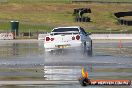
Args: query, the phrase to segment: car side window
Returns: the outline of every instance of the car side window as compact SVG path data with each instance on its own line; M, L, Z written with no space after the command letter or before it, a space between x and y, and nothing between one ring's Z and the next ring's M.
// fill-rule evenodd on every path
M83 28L80 28L81 31L80 31L83 35L87 35L87 34Z

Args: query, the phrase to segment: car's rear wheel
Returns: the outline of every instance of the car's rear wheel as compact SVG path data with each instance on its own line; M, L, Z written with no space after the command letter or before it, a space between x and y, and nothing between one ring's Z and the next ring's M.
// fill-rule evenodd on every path
M88 50L88 55L91 56L92 56L93 52L92 47L92 39L90 42L90 46Z
M84 42L84 53L85 53L87 54L85 55L92 56L93 52L92 47L92 40L91 40L89 45L86 44L86 42Z

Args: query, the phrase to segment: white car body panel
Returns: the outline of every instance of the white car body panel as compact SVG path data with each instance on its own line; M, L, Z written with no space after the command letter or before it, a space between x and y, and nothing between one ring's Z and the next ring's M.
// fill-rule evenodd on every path
M84 34L80 32L82 31L78 28L81 28L77 26L72 26L68 27L61 27L55 28L52 30L51 34L45 37L44 45L45 49L45 51L48 51L60 49L64 49L73 48L80 47L84 46L84 42L86 42L87 46L89 46L91 40L89 36L83 35ZM60 28L70 28L68 29L72 28L76 28L79 30L77 31L73 31L59 32L53 32L53 31L58 29ZM78 37L80 39L78 39L75 37L80 36L80 38ZM47 42L48 38L50 38L49 42L48 40ZM75 41L74 39L75 38Z

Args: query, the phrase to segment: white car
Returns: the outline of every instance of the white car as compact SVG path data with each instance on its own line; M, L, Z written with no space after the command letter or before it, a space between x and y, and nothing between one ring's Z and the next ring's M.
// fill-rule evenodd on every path
M91 55L92 53L92 41L90 37L89 38L90 33L86 33L84 29L82 27L76 26L70 26L68 27L58 27L53 29L49 35L45 37L44 44L45 51L49 52L57 50L61 50L72 49L79 49L83 52L88 53L86 54Z

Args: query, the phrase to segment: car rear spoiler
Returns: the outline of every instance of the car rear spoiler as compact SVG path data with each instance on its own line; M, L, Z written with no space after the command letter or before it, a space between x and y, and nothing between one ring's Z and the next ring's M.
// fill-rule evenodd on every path
M51 32L51 35L64 34L79 34L79 32L77 31L67 31L65 32Z

